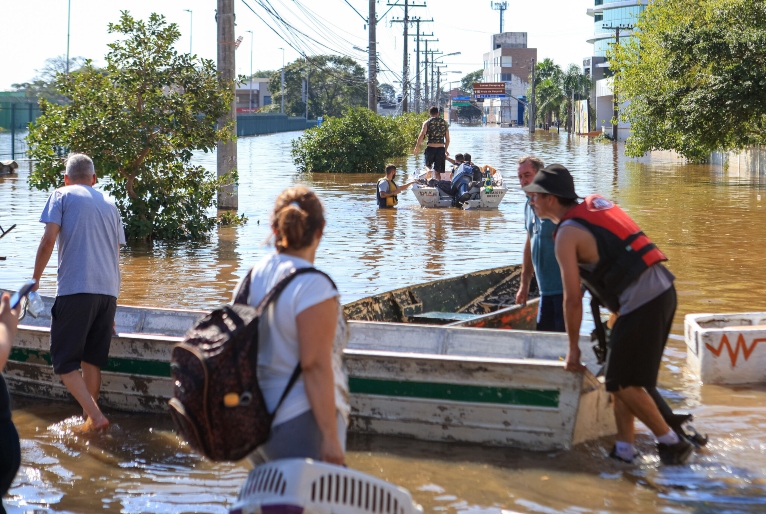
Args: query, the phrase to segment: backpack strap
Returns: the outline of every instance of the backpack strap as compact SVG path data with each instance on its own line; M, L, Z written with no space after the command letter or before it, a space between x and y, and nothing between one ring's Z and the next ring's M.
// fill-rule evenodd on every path
M269 291L256 308L256 315L260 318L264 310L268 308L271 303L275 301L281 293L294 278L307 273L317 273L326 277L331 283L334 289L338 290L337 286L331 278L325 273L313 267L295 269L287 276L281 280ZM299 360L283 392L277 405L272 413L273 417L297 381L302 371L301 365ZM235 299L235 303L248 303L249 297L252 267L246 277L243 286ZM245 301L240 301L243 297Z

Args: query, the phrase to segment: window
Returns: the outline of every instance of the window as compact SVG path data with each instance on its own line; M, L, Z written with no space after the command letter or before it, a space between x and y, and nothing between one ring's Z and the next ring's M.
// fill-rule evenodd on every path
M594 16L594 20L595 22L599 22L603 21L603 13L599 14L595 14Z
M504 67L511 67L513 66L512 61L512 56L502 56L501 59L501 66Z

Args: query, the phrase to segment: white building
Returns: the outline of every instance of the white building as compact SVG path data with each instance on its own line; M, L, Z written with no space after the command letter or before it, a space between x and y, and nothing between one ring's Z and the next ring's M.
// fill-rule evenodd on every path
M595 120L591 122L591 127L595 126L596 130L605 130L608 134L612 135L612 121L614 110L614 102L611 73L606 57L606 53L610 45L615 43L616 30L610 27L621 27L620 34L621 41L631 36L630 28L635 24L639 15L645 8L649 0L594 0L594 7L587 10L587 14L594 18L594 36L587 41L593 44L594 50L591 56L583 60L583 70L593 78L595 86L591 95L590 103L595 109ZM618 126L618 139L624 141L630 133L630 126L622 121Z
M484 65L483 82L504 82L506 86L506 93L510 97L505 99L485 99L483 103L483 110L487 123L523 125L525 108L517 99L526 100L533 60L537 62L537 48L527 48L527 32L506 32L501 34L492 35L492 50L484 55Z

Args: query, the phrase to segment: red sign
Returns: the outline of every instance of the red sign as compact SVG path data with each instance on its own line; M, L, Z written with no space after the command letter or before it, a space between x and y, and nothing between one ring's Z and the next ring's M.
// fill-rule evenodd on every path
M506 84L503 82L478 82L473 84L473 91L475 95L489 95L506 94Z

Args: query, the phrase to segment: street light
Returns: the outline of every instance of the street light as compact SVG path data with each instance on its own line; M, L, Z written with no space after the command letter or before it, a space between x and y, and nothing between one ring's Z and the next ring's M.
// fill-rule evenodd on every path
M251 41L250 64L250 69L249 92L249 106L248 113L252 114L253 103L252 102L252 95L253 91L252 87L253 83L253 30L247 30L246 32L251 33Z
M66 74L68 79L69 73L69 58L70 30L71 8L71 0L68 0L68 7L67 30L67 35L66 58Z
M281 73L281 113L284 114L284 75L285 77L284 70L284 48L279 47L281 48L278 49L282 50L282 55L283 59Z
M193 11L190 9L185 9L182 11L189 12L190 14L190 52L189 50L190 56L192 53L192 44L193 16Z

